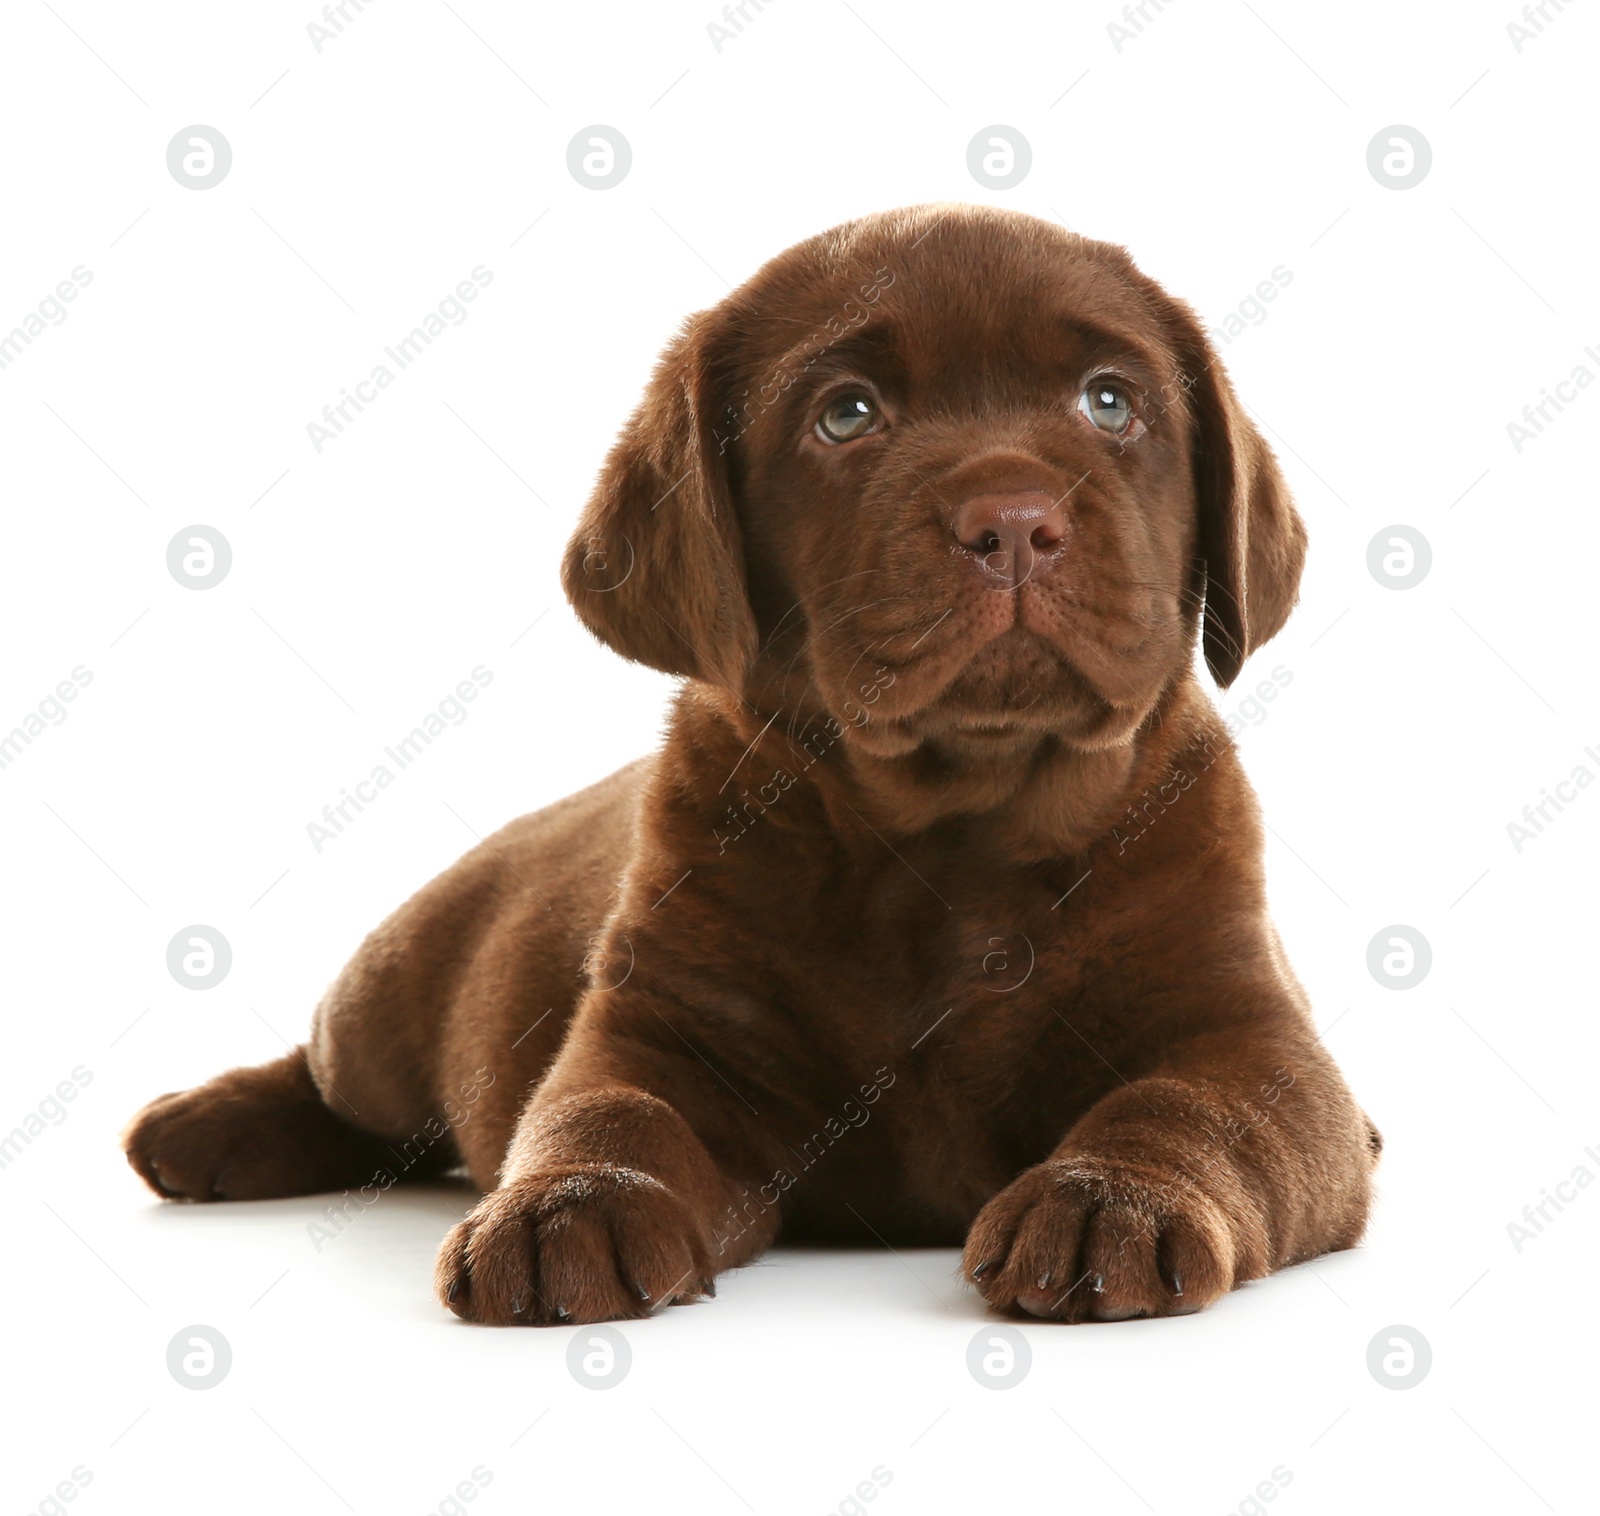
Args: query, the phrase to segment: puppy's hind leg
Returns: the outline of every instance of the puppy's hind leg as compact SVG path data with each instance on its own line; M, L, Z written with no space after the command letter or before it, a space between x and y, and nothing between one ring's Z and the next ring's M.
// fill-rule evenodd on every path
M165 1198L199 1201L262 1199L339 1190L368 1182L378 1170L392 1166L396 1157L382 1139L357 1129L329 1107L312 1077L303 1046L268 1064L229 1071L191 1090L162 1096L148 1104L131 1122L121 1138L129 1162L154 1191ZM411 1165L410 1176L441 1172L455 1160L452 1145L441 1142L422 1167Z

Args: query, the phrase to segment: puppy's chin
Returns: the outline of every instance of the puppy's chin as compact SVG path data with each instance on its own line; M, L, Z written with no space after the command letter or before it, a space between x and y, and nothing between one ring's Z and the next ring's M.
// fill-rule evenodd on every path
M964 770L1013 770L1023 768L1042 756L1054 753L1102 754L1129 746L1148 713L1103 708L1096 713L1079 713L1057 720L1006 721L1003 717L943 719L931 714L912 721L871 725L848 733L848 742L878 758L902 757L917 752Z
M1112 703L1072 669L1061 667L1034 681L1020 698L998 698L989 678L959 679L925 704L908 704L904 697L892 707L887 701L863 720L840 721L847 746L878 759L902 758L917 753L937 757L964 769L1023 767L1044 751L1099 754L1129 745L1156 705L1167 680L1152 681L1146 696L1130 704Z

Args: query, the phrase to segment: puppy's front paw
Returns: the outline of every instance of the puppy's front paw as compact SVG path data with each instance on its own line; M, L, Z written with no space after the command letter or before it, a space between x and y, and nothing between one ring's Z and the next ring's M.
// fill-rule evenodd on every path
M985 1206L969 1231L962 1269L992 1308L1069 1321L1110 1320L1183 1314L1198 1310L1234 1287L1234 1250L1227 1222L1219 1207L1188 1179L1121 1162L1077 1158L1047 1161L1025 1172Z
M309 1071L302 1049L260 1067L233 1070L190 1090L161 1096L137 1114L121 1138L130 1164L156 1193L166 1198L197 1201L252 1200L337 1190L366 1182L394 1155L384 1142L345 1123L325 1105Z
M709 1250L689 1208L665 1185L642 1171L585 1163L514 1181L491 1193L446 1238L436 1263L435 1282L439 1297L457 1316L480 1323L545 1325L642 1317L658 1306L715 1293Z

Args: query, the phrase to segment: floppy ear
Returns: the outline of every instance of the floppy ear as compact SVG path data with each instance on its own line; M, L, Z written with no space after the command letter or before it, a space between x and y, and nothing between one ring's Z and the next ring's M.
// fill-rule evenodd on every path
M716 311L692 316L660 358L641 402L611 450L564 557L561 579L570 603L589 630L622 656L669 673L741 689L755 652L757 635L747 591L741 536L728 484L727 461L712 425L723 404L715 393L714 332Z
M1194 323L1190 322L1192 341L1188 386L1195 424L1194 469L1199 516L1199 551L1204 561L1206 579L1203 642L1207 664L1218 685L1225 688L1234 681L1248 655L1280 631L1297 599L1306 548L1306 534L1272 452L1240 405L1219 360Z

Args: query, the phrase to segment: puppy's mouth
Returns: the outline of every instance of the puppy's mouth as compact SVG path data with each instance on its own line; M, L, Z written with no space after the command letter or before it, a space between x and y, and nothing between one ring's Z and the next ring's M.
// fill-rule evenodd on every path
M850 723L852 738L866 748L888 754L927 745L958 748L999 759L1015 757L1049 739L1092 750L1125 741L1143 718L1155 691L1106 692L1067 657L1055 640L1029 628L1019 613L1006 629L981 641L964 634L922 658L910 659L879 674L884 696L864 718Z
M1021 733L1055 731L1065 735L1086 735L1115 713L1117 703L1070 659L1055 640L1032 628L1020 615L1011 628L974 649L921 714L927 722L947 726L953 733L979 741L1012 738Z
M987 763L1011 764L1046 742L1086 751L1103 751L1131 740L1183 660L1177 603L1126 575L1068 560L1018 583L1001 584L969 572L943 586L948 597L892 591L864 604L813 613L821 629L807 641L812 683L854 744L885 757L932 745Z

